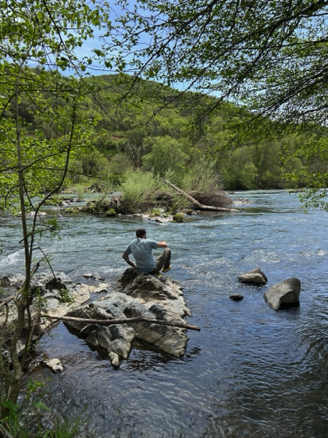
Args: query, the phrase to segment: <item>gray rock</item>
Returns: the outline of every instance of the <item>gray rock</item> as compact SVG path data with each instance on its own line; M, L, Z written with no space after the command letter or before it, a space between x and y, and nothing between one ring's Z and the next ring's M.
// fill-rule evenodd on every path
M48 311L51 310L57 309L60 305L60 303L58 299L56 298L49 298L51 299L47 299L46 303L46 307Z
M231 295L228 297L232 300L237 301L241 301L244 297L243 295L236 293Z
M90 280L100 281L104 281L104 278L103 278L91 273L85 273L84 275L83 273L83 277Z
M264 297L265 301L276 311L283 308L295 306L298 306L300 302L299 298L301 289L301 283L299 279L292 277L281 282L273 286L265 292Z
M69 302L61 302L62 299L60 291L54 289L50 292L44 294L42 304L43 312L47 313L51 316L55 315L60 317L66 314L72 307L73 303ZM2 354L9 358L7 350L8 346L17 322L17 308L13 300L8 302L8 316L6 312L0 313L0 329L6 324L5 337ZM32 304L30 311L31 317L33 322L37 320L32 340L32 344L43 335L48 328L57 321L42 317L39 321L39 304ZM95 286L80 285L79 287L74 287L69 291L74 301L74 306L80 305L90 299L90 294L96 292L100 287L103 291L103 285ZM21 275L10 276L5 277L4 283L11 286L0 286L5 288L1 297L2 300L7 300L17 292L17 288L22 286L24 279ZM35 294L46 292L45 285L54 275L42 274L35 276L31 285L31 292ZM26 330L28 326L28 321L26 319L24 328L17 343L17 350L20 356L24 350L26 343ZM65 278L65 285L73 282L66 277L56 273L56 278Z
M145 317L153 320L157 319L184 324L183 316L190 315L190 310L186 307L181 288L176 282L167 277L160 277L153 275L140 275L136 269L130 268L125 271L118 281L118 291L112 292L106 296L87 304L80 306L67 315L86 319L90 319L90 323L71 321L65 323L85 337L88 343L96 347L104 348L107 352L112 365L119 366L122 360L127 359L132 346L132 340L137 339L175 357L180 357L185 353L187 338L185 329L153 323L145 321L104 326L91 323L96 319L123 319L137 317Z
M46 289L51 291L55 289L56 290L68 289L67 288L66 283L65 285L59 276L55 278L51 278L46 284L45 287Z
M35 287L44 289L43 304L47 314L60 317L66 315L89 319L91 323L72 322L66 323L73 329L77 330L78 334L84 337L90 345L105 349L111 362L114 366L119 366L122 360L127 359L131 350L133 340L136 339L175 357L181 357L185 352L187 342L186 329L163 325L145 321L104 326L92 322L96 319L123 319L135 317L144 317L156 321L156 319L185 324L183 316L191 316L190 311L186 306L181 286L170 278L166 276L142 275L135 269L131 268L126 270L119 280L115 291L110 291L108 284L102 283L92 286L84 284L75 284L68 291L74 299L73 303L61 302L61 291L57 289L57 283L51 284L52 276L42 274L35 279ZM43 317L37 325L38 333L35 333L35 340L41 337L47 328L53 324L53 320ZM9 318L10 326L14 327L17 316L16 309L12 301L9 305ZM107 294L90 303L90 295L100 292ZM57 272L55 278L65 280L65 284L61 281L62 286L68 285L71 281ZM36 317L38 308L31 306L32 318ZM25 347L24 337L17 346L21 350ZM0 326L5 322L4 317L0 315Z
M11 275L5 276L0 279L0 286L5 287L13 286L17 287L22 285L24 281L24 277L22 275L18 274L14 275Z
M268 282L266 275L262 272L260 268L257 268L249 272L238 276L238 281L243 283L260 284L258 285L265 284Z
M0 286L5 287L9 287L11 284L10 278L7 276L5 276L1 278L0 281Z

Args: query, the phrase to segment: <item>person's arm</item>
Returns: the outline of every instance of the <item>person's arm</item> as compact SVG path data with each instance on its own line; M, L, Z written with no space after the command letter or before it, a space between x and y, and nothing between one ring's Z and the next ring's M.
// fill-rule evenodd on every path
M123 251L122 257L126 262L127 263L132 267L136 267L136 265L130 260L129 255L124 252Z
M157 243L157 247L160 248L166 248L168 246L166 242L165 241L161 241Z

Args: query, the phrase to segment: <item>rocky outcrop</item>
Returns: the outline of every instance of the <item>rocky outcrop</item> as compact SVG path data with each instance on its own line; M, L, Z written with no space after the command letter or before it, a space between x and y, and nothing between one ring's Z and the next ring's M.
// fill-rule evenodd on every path
M265 301L275 310L283 309L288 307L299 306L300 300L301 283L299 279L292 277L277 284L273 286L265 292L264 297Z
M199 331L199 327L188 325L182 317L191 315L185 303L181 286L167 276L142 275L134 268L128 268L118 280L116 290L111 292L107 283L100 283L94 286L80 283L74 284L63 273L54 276L42 275L34 279L31 289L37 293L41 302L41 317L39 308L32 305L31 310L32 320L38 318L37 327L33 337L34 342L40 338L47 329L59 319L63 319L67 325L79 335L85 338L90 345L105 349L113 365L118 367L122 360L127 359L132 347L132 342L136 339L150 345L159 350L175 357L180 357L184 354L187 342L186 329L190 327ZM7 328L14 327L17 316L17 310L11 298L22 284L24 277L8 276L0 279L6 293L3 297L10 308L7 316L4 306L0 307L0 325L4 325L8 315ZM123 319L120 324L102 325L98 320ZM25 330L17 346L20 354L25 350ZM90 302L90 296L97 293L101 293L101 298ZM88 319L88 321L65 321L72 317ZM86 279L95 278L90 274L85 274ZM133 318L134 322L124 322ZM8 340L12 337L8 331Z
M248 283L252 284L261 285L266 284L268 280L267 279L266 275L262 272L260 268L257 268L249 272L238 276L238 281L244 283Z
M39 317L40 310L49 315L63 316L73 308L82 304L90 299L90 294L99 293L104 291L108 292L108 284L102 283L95 285L90 285L78 283L74 284L64 273L55 273L55 279L53 275L42 274L34 277L31 283L31 296L39 298L32 300L36 303L31 305L30 309L32 321L38 321L36 324L32 341L37 341L54 322L48 318ZM0 327L5 326L5 337L3 345L5 348L12 335L12 329L15 325L17 320L17 308L12 299L24 282L24 277L20 275L10 275L0 278L0 283L2 290L0 305ZM28 328L28 322L26 318L24 329L22 335L17 344L17 350L20 354L24 351L25 345L25 335Z
M99 299L71 311L67 315L79 318L89 319L90 323L75 321L66 322L70 327L78 331L80 335L85 337L87 342L95 347L100 347L106 350L113 366L119 366L122 360L127 359L131 349L133 340L136 339L150 345L163 352L180 358L185 352L187 342L186 329L157 324L153 322L144 321L106 326L95 324L91 320L123 319L143 317L151 319L185 324L184 316L190 316L190 311L186 306L183 296L182 289L179 284L168 277L139 274L135 268L128 268L119 279L117 285L117 290Z

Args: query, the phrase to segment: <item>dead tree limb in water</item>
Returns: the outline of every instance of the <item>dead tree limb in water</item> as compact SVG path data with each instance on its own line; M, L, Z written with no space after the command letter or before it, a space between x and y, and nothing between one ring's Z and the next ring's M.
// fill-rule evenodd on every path
M160 320L156 320L145 317L124 318L116 319L101 320L81 318L66 316L54 316L56 315L51 316L46 314L39 315L42 317L59 320L66 321L86 323L90 324L109 325L130 323L141 322L147 322L162 325L170 326L187 329L193 330L200 331L199 327L195 325L179 323L179 322Z
M166 184L171 187L184 196L188 199L201 210L217 211L238 212L238 210L236 209L231 208L219 207L204 205L200 203L195 199L191 196L162 177L161 180L162 181Z

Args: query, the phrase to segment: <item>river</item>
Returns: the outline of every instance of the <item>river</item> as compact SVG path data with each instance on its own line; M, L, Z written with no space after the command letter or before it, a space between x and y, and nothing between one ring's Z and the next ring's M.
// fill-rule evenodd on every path
M113 288L120 274L128 267L120 257L138 226L146 225L148 238L166 241L172 250L172 269L168 275L184 287L185 300L192 313L187 322L200 326L201 332L188 331L187 355L180 359L172 358L140 345L135 345L128 360L123 362L119 369L113 369L103 352L90 349L85 342L71 334L61 322L38 342L37 354L60 359L65 368L64 374L53 374L47 369L36 371L32 377L46 382L44 402L51 408L51 418L45 417L45 424L58 416L73 418L85 408L84 416L90 417L78 436L85 438L129 437L160 438L176 437L183 438L217 437L228 438L326 438L328 434L328 301L327 280L328 268L327 213L320 210L302 211L297 195L282 191L251 191L231 195L234 199L247 198L253 203L237 206L239 213L200 213L182 224L168 223L163 224L130 217L107 218L84 215L62 215L59 219L62 229L60 241L43 241L43 249L51 256L54 269L65 273L75 281L83 280L83 273L92 273L109 281ZM19 230L19 219L1 215L0 219L2 251L0 255L0 275L20 272L23 260ZM277 312L268 307L262 295L269 287L289 277L298 277L302 285L300 307ZM267 286L257 287L238 283L237 276L259 266L268 278ZM228 298L233 293L241 293L245 298L238 303Z

